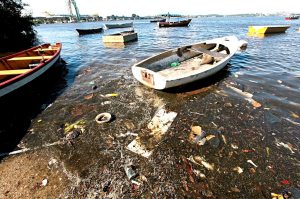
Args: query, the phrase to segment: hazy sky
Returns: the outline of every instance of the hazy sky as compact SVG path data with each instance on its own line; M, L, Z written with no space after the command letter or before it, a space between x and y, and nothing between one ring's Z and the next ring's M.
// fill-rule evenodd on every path
M169 12L173 14L188 14L192 15L211 14L229 14L252 13L266 13L285 12L300 13L300 0L208 0L166 0L75 0L79 9L80 14L98 14L105 17L112 14L129 16L134 13L141 16L155 15ZM28 10L32 11L33 16L43 16L43 12L47 11L52 14L68 14L68 10L66 0L23 0L23 2L29 4Z

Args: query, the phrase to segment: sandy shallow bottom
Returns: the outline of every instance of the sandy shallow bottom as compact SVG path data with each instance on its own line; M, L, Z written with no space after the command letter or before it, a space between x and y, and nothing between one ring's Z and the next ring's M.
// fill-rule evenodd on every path
M216 80L211 82L199 82L188 87L171 90L164 92L148 89L134 80L128 68L110 70L116 75L103 77L96 75L97 67L90 66L80 71L73 85L62 93L55 101L32 120L25 135L18 144L19 149L25 148L33 149L21 154L3 157L0 166L0 198L165 198L270 198L271 193L280 193L286 189L296 188L300 186L299 159L299 111L283 111L267 99L259 96L259 92L252 87L240 87L241 80L234 77L224 78L224 72L215 76ZM159 143L148 143L150 130L146 127L160 107L178 113L167 133L160 137ZM135 133L141 137L142 142L152 147L153 153L149 158L145 158L126 149L127 145L136 138ZM201 126L206 133L207 140L202 146L190 141L191 126ZM65 140L64 127L82 120L80 127L84 130L74 139ZM96 115L107 111L113 115L113 121L100 125L94 121ZM124 167L130 163L135 171L139 175L136 179L141 185L133 184L126 175ZM190 161L191 157L202 160L195 163ZM114 93L119 94L108 98L104 95ZM251 99L247 98L247 93L255 94ZM44 187L41 182L47 178L47 183ZM238 88L242 94L231 88ZM54 146L46 146L52 142Z

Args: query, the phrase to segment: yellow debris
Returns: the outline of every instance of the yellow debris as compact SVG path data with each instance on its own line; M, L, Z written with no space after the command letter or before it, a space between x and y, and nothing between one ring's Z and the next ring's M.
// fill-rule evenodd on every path
M75 128L82 128L85 124L86 122L83 120L79 120L75 122L76 123L70 124L66 123L65 126L64 131L65 133L69 132Z

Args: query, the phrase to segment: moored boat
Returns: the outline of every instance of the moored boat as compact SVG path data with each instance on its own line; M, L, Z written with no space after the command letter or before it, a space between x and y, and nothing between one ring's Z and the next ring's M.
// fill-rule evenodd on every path
M62 46L60 42L53 45L49 44L44 44L4 57L0 58L0 97L1 97L19 88L32 81L44 73L56 63L59 59Z
M292 16L285 17L285 20L294 20L299 19L299 16L294 15Z
M164 22L167 20L165 19L153 19L155 20L150 20L151 23Z
M109 29L122 28L128 28L133 26L133 23L131 22L129 23L120 23L116 24L118 23L110 24L105 24L104 27L105 29Z
M248 33L249 35L262 34L269 34L280 33L284 33L289 27L290 29L290 25L268 25L264 26L249 26L248 29Z
M239 40L234 36L229 36L205 41L191 45L184 46L179 48L172 49L146 59L132 66L132 73L137 80L148 87L160 90L182 85L208 77L216 73L225 67L238 49L246 49L247 45L247 41Z
M118 33L107 35L103 36L103 42L106 43L124 43L132 41L136 41L138 39L137 34L134 30L130 31L125 31Z
M103 28L95 28L91 29L76 29L76 31L77 31L79 35L94 34L103 32Z
M188 26L192 19L187 19L189 20L185 20L173 22L158 22L159 27L184 27Z

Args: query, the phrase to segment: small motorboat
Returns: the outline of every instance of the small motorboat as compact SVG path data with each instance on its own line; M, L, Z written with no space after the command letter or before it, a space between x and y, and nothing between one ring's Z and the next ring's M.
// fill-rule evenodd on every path
M35 79L40 76L44 73L50 68L59 60L61 51L62 45L61 43L57 43L53 45L49 44L44 44L4 57L0 58L0 97L1 97L21 87Z
M165 19L153 19L155 20L150 20L151 23L164 22L167 20Z
M191 21L193 19L190 19L186 20L171 22L158 22L159 27L187 27Z
M103 32L103 28L96 28L92 29L76 29L76 30L79 34L79 35L94 34Z
M131 22L129 23L123 23L115 24L117 23L111 24L105 24L104 27L105 29L109 29L122 28L128 28L133 26L133 23Z
M238 49L245 50L247 46L247 42L239 39L234 36L230 36L204 41L196 44L184 46L166 51L146 59L132 66L132 73L137 80L148 87L160 90L182 85L208 77L216 73L225 67Z

